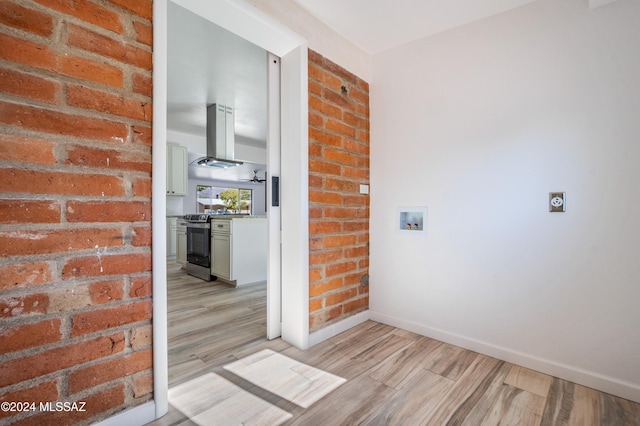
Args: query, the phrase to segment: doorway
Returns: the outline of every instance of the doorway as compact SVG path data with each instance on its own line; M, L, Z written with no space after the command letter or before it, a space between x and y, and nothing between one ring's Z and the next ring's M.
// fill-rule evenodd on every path
M303 349L308 347L308 192L307 66L307 47L303 39L247 5L229 1L207 2L192 0L175 0L175 3L275 54L281 60L280 116L270 114L269 120L276 124L269 129L279 133L281 143L280 164L280 223L269 223L269 277L280 263L288 265L280 273L281 297L274 297L275 289L267 289L268 321L273 322L271 305L282 299L281 322L281 335L288 343ZM166 240L166 229L162 214L153 214L153 229L154 301L154 389L156 418L168 411L167 345ZM153 176L166 176L166 109L168 0L154 1L154 73ZM152 184L154 212L166 212L166 181L155 178ZM283 259L275 266L271 259L279 259Z

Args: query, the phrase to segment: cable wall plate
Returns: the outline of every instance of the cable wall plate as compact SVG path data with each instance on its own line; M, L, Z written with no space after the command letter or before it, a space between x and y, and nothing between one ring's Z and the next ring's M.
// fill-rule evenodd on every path
M549 192L549 212L565 212L566 206L566 192Z

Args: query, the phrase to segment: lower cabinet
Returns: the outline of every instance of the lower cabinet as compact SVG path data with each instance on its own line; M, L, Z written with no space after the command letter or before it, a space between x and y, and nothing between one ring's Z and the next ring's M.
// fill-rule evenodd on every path
M211 274L231 281L231 255L232 251L231 242L231 235L212 234L211 253Z
M167 257L171 259L176 258L177 240L176 242L177 222L177 218L173 217L171 218L167 218Z

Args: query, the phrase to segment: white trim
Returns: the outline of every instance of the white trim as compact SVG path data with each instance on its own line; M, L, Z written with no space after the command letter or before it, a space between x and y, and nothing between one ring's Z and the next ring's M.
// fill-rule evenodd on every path
M377 312L369 311L371 320L397 327L447 343L480 353L543 373L634 401L640 402L640 388L635 384L597 373L523 353L436 328L431 327Z
M155 415L156 409L154 401L150 401L116 414L104 420L94 423L94 426L138 426L146 424L156 419Z
M267 78L268 82L267 99L268 131L267 152L266 201L265 199L268 222L267 248L268 252L267 275L267 338L271 340L280 336L282 332L281 297L282 282L281 257L281 210L279 206L272 206L272 199L273 187L271 177L281 177L281 145L280 82L281 78L280 67L280 58L271 53L267 53Z
M370 320L370 311L367 310L360 313L353 315L338 322L330 325L310 334L309 341L310 347L329 339L360 324Z
M168 371L167 286L166 251L167 242L166 227L166 185L167 141L166 137L167 127L167 96L168 0L155 0L153 4L153 107L154 111L152 129L152 176L157 177L152 179L152 239L153 291L153 371L155 410L155 417L159 418L168 412Z

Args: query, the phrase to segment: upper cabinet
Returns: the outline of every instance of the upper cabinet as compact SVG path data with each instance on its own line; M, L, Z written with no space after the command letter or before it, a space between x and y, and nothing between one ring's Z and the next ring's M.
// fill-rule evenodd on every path
M178 145L167 144L167 195L178 196L185 196L187 193L187 149Z

